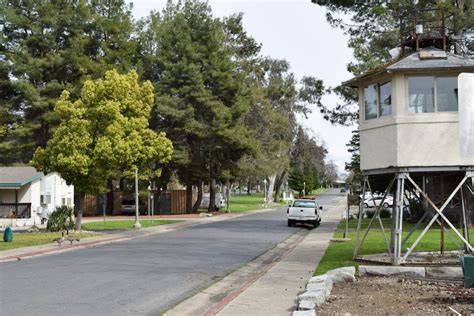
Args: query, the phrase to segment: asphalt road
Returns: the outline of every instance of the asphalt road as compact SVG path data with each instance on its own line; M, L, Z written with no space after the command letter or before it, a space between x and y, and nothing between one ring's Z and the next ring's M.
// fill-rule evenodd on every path
M302 227L286 227L286 208L280 210L249 215L229 220L185 228L172 232L65 253L0 264L0 315L128 315L132 314L147 315L159 314L193 294L203 289L212 283L270 249ZM318 197L320 205L329 205L335 203L340 196L335 189Z

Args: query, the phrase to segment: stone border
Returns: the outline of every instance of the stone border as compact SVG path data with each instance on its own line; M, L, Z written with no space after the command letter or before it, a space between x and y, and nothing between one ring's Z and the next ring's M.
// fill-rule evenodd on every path
M425 266L427 267L421 266L365 266L361 265L359 268L359 275L364 276L364 275L371 276L408 276L412 277L423 278L427 277L430 278L447 279L451 280L458 279L460 280L463 279L462 267L441 266L437 267Z
M306 287L306 291L298 296L298 309L292 313L292 316L307 316L316 315L316 311L317 307L323 304L329 296L333 286L333 284L343 282L355 282L355 274L356 270L354 266L345 267L331 270L324 274L319 276L315 276L310 279Z
M313 277L307 282L306 291L298 296L298 309L292 313L292 316L316 316L317 307L323 304L329 296L334 284L344 282L354 282L356 270L354 266L345 267L331 270L325 274ZM425 267L387 266L373 266L361 265L359 268L359 276L406 276L420 278L433 278L453 280L456 279L462 280L463 276L461 267Z

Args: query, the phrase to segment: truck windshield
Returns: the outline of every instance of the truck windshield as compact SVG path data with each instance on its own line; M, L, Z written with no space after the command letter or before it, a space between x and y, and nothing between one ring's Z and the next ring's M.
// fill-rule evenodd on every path
M315 208L316 206L314 201L295 201L293 205L293 207L311 208Z

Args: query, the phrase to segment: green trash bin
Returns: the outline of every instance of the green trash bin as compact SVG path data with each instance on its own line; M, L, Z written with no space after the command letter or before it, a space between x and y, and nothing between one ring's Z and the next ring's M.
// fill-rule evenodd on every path
M4 240L4 242L12 242L13 236L13 232L11 228L12 227L7 227L4 232L3 238Z
M460 257L464 278L464 288L474 288L474 256L462 256L464 257Z

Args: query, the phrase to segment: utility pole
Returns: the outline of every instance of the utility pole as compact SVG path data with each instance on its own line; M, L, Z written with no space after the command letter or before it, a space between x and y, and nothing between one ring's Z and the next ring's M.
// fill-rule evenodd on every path
M265 179L263 180L264 184L264 207L266 207L266 206L267 201L266 203L267 198L266 187L267 180Z
M135 223L133 224L133 228L137 229L141 228L141 225L139 221L139 202L138 183L138 167L136 167L135 172L135 203L136 207L135 212Z

